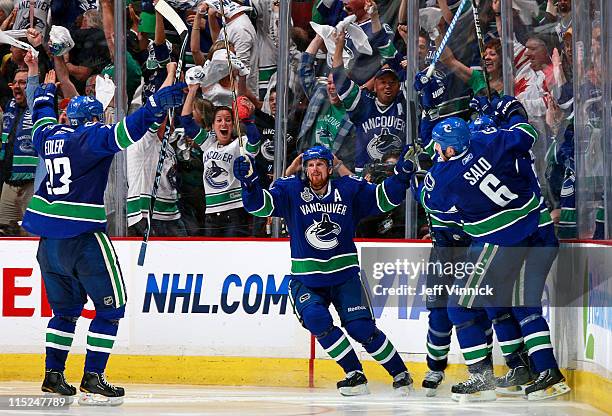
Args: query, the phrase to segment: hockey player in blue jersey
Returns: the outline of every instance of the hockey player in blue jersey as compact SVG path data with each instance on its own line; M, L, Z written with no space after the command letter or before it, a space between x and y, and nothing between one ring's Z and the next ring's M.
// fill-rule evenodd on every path
M439 158L419 189L418 195L425 209L431 211L433 206L444 211L456 208L462 217L463 228L473 239L469 254L473 263L480 266L463 282L469 289L491 283L498 296L493 299L484 298L477 300L473 293L468 291L450 299L459 307L449 308L450 316L457 330L458 339L471 376L468 381L452 386L453 398L459 400L495 400L495 384L485 334L474 321L482 306L493 323L504 354L519 357L518 351L524 343L539 375L538 379L525 390L529 399L540 399L562 394L568 391L554 357L547 324L541 315L540 301L547 270L534 270L531 298L520 306L512 309L510 295L523 263L534 265L535 246L547 245L539 227L540 211L540 190L536 183L527 179L517 168L519 159L524 159L538 135L528 123L522 105L512 97L505 96L497 103L496 116L502 128L490 128L471 134L466 123L462 119L450 118L437 124L432 134Z
M37 256L53 316L47 325L45 375L42 391L69 396L76 395L76 389L67 383L63 373L68 353L73 341L77 321L89 296L96 308L96 317L91 321L87 338L87 351L80 389L84 394L78 402L82 404L121 404L125 389L110 384L105 378L104 371L117 334L119 320L124 316L127 297L120 267L113 245L105 232L106 218L103 197L113 156L141 138L153 123L160 122L168 109L180 105L183 99L182 84L163 88L151 96L140 109L113 126L99 123L103 113L102 104L93 98L81 96L73 97L66 110L71 126L58 124L54 108L56 85L48 82L36 90L33 108L33 141L36 151L45 161L48 175L31 200L23 220L23 227L30 233L41 236Z
M316 146L303 153L303 169L307 179L291 176L276 180L269 190L262 189L251 159L243 156L234 161L234 174L242 182L242 196L245 208L253 215L262 217L273 216L285 218L290 236L292 278L289 290L296 314L305 328L315 335L321 346L345 370L346 378L338 382L337 387L342 395L368 394L367 381L357 356L344 332L334 324L328 307L333 304L348 335L361 344L392 376L394 389L411 390L412 379L399 355L385 334L376 327L368 298L362 284L356 248L353 240L356 225L362 218L390 211L403 201L414 167L411 159L415 152L414 148L406 149L396 167L395 174L378 185L370 184L360 178L348 175L331 181L333 155L326 147Z

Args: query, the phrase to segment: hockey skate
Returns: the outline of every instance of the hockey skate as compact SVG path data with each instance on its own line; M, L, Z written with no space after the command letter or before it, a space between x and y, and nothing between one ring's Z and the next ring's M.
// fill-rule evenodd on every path
M527 386L534 382L534 378L528 367L524 366L518 366L518 367L511 369L503 376L496 378L496 392L500 394L511 395L523 395Z
M85 372L80 385L80 391L84 393L79 399L79 405L98 406L117 406L123 403L123 397L125 393L123 388L114 386L107 381L104 373Z
M414 392L413 381L408 371L404 371L394 377L393 383L393 387L396 393L406 396L410 394L413 390Z
M442 382L444 378L444 371L435 371L429 370L425 375L422 384L422 386L425 390L427 397L432 397L436 396L437 392L437 388L439 387Z
M349 372L343 380L337 382L337 387L341 395L346 396L353 396L369 394L369 390L367 386L367 380L363 372L358 370Z
M451 389L451 397L454 401L463 402L469 402L492 401L496 400L495 387L495 379L492 370L487 369L482 372L474 373L470 373L470 378L466 381L453 385Z
M558 368L552 368L541 372L533 384L527 387L525 391L528 400L544 400L569 393L571 389L569 387L565 382L565 378L564 377Z
M52 395L56 395L67 396L67 403L70 404L73 402L73 398L68 396L74 396L76 393L76 389L73 385L68 384L62 371L50 370L45 370L45 377L42 385L41 390L47 394Z

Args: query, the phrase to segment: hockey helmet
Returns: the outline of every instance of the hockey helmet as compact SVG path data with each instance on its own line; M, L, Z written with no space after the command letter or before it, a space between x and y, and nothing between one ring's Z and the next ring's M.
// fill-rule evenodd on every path
M317 145L312 147L303 152L302 160L304 168L309 160L318 159L322 159L327 161L329 167L332 167L333 163L333 154L328 148L321 145Z
M78 126L84 124L84 123L93 121L94 116L95 117L101 120L104 112L102 103L93 97L87 96L76 96L71 99L66 110L66 114L72 126Z
M484 130L491 127L498 127L494 120L490 117L485 115L480 115L469 124L469 128L471 132L476 132Z
M445 150L450 147L454 149L456 153L461 153L467 149L470 141L470 130L467 124L463 119L456 117L450 117L436 124L432 132L432 139L441 146L442 149Z

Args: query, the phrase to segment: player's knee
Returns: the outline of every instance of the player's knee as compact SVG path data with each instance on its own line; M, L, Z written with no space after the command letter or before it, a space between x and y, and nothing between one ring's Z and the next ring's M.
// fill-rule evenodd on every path
M302 312L301 316L304 327L317 337L321 337L326 335L330 331L333 326L333 321L328 309L321 305L316 303L306 307Z
M542 318L542 312L541 308L514 308L513 313L520 326L522 327L532 322Z
M348 322L345 326L347 333L356 341L362 344L366 344L370 343L375 336L378 330L376 328L374 320L368 319L358 319L353 321Z
M96 309L96 319L103 319L109 321L114 324L118 325L119 320L124 317L125 313L125 306L121 306L120 308L112 308Z
M490 317L492 324L495 325L503 324L504 322L513 318L512 314L508 312L502 312L504 313L495 314L491 316Z
M72 323L76 323L78 319L81 315L83 308L83 306L74 306L76 307L64 308L54 308L52 309L54 316L65 321Z

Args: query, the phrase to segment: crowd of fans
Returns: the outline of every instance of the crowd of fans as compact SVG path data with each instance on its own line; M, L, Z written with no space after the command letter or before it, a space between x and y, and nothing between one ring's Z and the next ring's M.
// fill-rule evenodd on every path
M184 18L189 34L185 63L190 75L189 91L181 113L175 119L153 216L152 236L269 236L270 222L248 216L242 207L239 184L231 171L231 153L218 150L241 143L254 153L260 178L268 185L274 176L275 116L287 119L286 174L301 174L300 152L318 143L330 148L335 155L334 170L337 175L356 174L377 183L389 175L404 143L411 141L405 120L411 109L406 100L413 83L406 76L406 42L418 37L418 69L426 68L460 3L456 0L420 0L420 33L408 33L405 19L408 0L293 0L289 61L288 112L276 114L276 75L279 45L279 0L227 0L185 1L167 1ZM31 142L31 97L35 88L52 72L59 83L58 114L61 123L69 100L76 95L96 96L105 106L107 120L112 122L114 102L106 91L114 73L114 42L126 42L126 92L131 112L159 88L168 75L168 62L177 60L181 47L178 35L149 0L126 1L127 39L115 38L113 28L115 11L111 0L38 0L34 2L0 0L0 57L0 105L3 115L0 155L0 235L26 235L19 223L36 186L45 186L46 167L40 165ZM561 237L576 237L574 142L574 76L579 77L583 95L590 98L587 115L592 152L594 172L598 167L601 132L601 26L595 1L590 9L592 24L584 74L573 74L572 0L513 0L515 90L505 92L503 78L500 0L480 0L480 13L485 49L484 63L492 93L515 95L522 102L541 137L534 151L536 170ZM458 115L470 118L469 99L486 93L486 85L471 10L465 9L435 71L447 86L445 99L432 116ZM170 129L163 125L128 151L128 234L143 235L161 141ZM358 236L400 238L404 235L403 207L359 226ZM74 46L67 51L48 40L52 26L63 26L70 33ZM594 238L603 238L603 203L597 210ZM420 215L420 237L427 234L425 215ZM7 36L24 44L4 40Z

